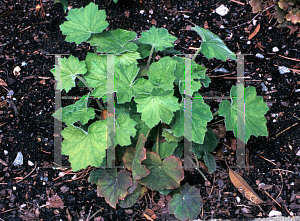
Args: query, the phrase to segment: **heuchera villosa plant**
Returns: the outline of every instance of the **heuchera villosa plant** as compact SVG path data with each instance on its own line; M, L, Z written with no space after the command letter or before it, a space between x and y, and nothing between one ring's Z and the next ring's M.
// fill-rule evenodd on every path
M184 179L184 172L180 158L183 156L183 141L184 137L193 143L190 150L194 155L196 160L203 159L211 174L216 170L216 163L211 153L217 145L220 138L209 128L207 123L214 119L209 107L198 92L202 86L209 87L210 79L206 74L206 68L194 62L195 58L200 51L209 59L214 57L224 61L228 58L236 60L236 56L229 50L219 37L209 31L197 26L191 28L201 36L202 40L201 46L191 61L192 85L190 90L185 89L185 64L188 58L164 56L158 62L153 58L155 53L159 51L163 54L179 53L174 50L174 42L176 38L168 33L166 29L153 27L149 30L142 33L140 38L136 39L137 33L121 29L109 31L104 31L108 26L105 11L99 9L93 2L84 8L70 10L67 17L67 21L60 25L61 32L67 36L65 41L79 43L88 42L95 47L95 53L88 53L85 60L81 61L72 55L68 58L63 58L61 62L61 75L56 87L67 92L75 85L75 78L79 79L82 85L88 87L90 91L88 96L94 96L101 110L89 106L89 99L80 99L73 104L56 111L53 116L63 121L67 126L63 131L62 154L68 155L74 172L89 166L99 167L90 174L89 181L97 185L98 196L105 197L106 202L115 209L117 203L124 208L133 206L149 189L159 192L164 195L171 194L172 198L169 204L169 211L181 220L197 218L202 206L202 199L197 189L187 184L180 186L180 182ZM230 97L237 97L237 93L244 93L245 107L245 137L238 138L247 143L251 135L264 136L268 135L264 114L269 110L261 97L256 95L255 87L245 87L240 84L231 88ZM244 120L244 113L238 112L236 108L236 98L230 101L224 100L221 104L217 114L224 117L227 130L232 130L237 135L236 130L244 130L244 125L237 125L237 118ZM107 111L105 107L107 103L106 99L109 68L107 54L114 54L114 86L112 91L116 94L115 99L115 116ZM108 119L115 119L115 129L114 146L116 150L116 164L124 168L107 168L107 129ZM185 101L186 96L192 96L191 130L186 133L184 126ZM148 57L147 63L141 60ZM50 71L55 74L55 68Z

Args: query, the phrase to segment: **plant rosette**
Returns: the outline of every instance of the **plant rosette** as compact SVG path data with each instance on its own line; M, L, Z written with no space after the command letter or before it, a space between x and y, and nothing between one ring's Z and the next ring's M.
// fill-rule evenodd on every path
M216 163L211 153L219 143L219 137L210 129L208 124L216 114L223 116L227 130L232 130L239 139L247 143L251 135L268 136L265 115L268 109L261 96L257 96L255 87L233 86L230 92L231 101L225 100L220 104L219 111L213 114L198 92L202 86L209 87L210 79L206 74L207 69L193 61L200 51L207 59L216 58L224 61L228 59L237 60L235 56L218 36L209 31L198 26L191 28L202 37L201 46L192 59L175 56L164 56L156 62L153 57L158 50L162 54L179 53L174 50L174 42L177 38L173 36L164 28L151 27L149 31L144 31L138 40L135 32L121 29L105 31L108 25L105 10L99 10L97 5L91 3L84 8L72 9L68 12L67 20L59 26L67 42L81 43L86 42L95 47L95 53L88 53L85 60L81 61L72 55L61 60L61 70L58 77L54 67L51 71L56 77L58 89L68 92L76 85L76 78L80 80L79 86L89 87L90 93L73 104L57 110L53 116L65 123L67 127L63 131L62 154L68 155L73 171L84 169L89 166L98 167L90 174L89 182L97 184L97 195L103 197L111 207L116 208L117 204L125 209L132 206L150 189L165 195L169 194L173 197L169 203L169 211L181 220L194 219L200 212L203 203L199 190L186 183L181 187L180 183L184 178L184 171L181 160L183 153L183 141L184 137L193 144L190 150L196 161L203 158L210 174L216 170ZM114 133L112 145L116 150L114 161L119 168L107 168L108 150L108 127L109 122L114 125ZM189 127L185 130L185 101L189 96L192 101L192 114L188 117ZM189 82L192 86L188 91L185 87L186 82L185 77L186 63L191 64L192 77ZM237 110L237 101L235 97L240 93L244 93L245 113ZM107 99L114 93L115 105L114 112L107 110ZM88 106L90 95L96 99L99 109ZM244 138L235 131L244 129L244 124L246 128ZM113 88L108 87L110 80L114 79ZM243 124L236 124L239 119Z

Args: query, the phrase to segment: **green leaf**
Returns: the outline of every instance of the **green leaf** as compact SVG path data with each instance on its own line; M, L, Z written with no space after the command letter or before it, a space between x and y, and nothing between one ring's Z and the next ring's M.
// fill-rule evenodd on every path
M116 210L116 205L118 202L118 200L124 200L124 199L128 193L127 190L129 187L133 185L133 184L130 171L122 170L117 173L117 169L107 169L103 174L99 180L97 184L97 195L105 198L106 202L112 207Z
M97 47L97 52L106 53L112 53L116 54L126 52L134 52L136 51L138 47L135 43L129 41L133 41L136 37L136 33L132 31L129 31L121 29L117 29L117 30L103 32L101 33L92 35L90 39L87 41L92 45L96 45Z
M149 175L139 180L138 182L153 190L158 190L156 191L167 189L174 189L180 186L180 181L182 181L184 177L184 172L182 168L182 165L180 160L174 156L170 156L165 158L162 162L158 154L151 152L146 152L146 159L141 163L146 166L150 173Z
M104 172L105 172L106 168L96 168L98 169L94 169L90 174L89 179L88 177L88 182L92 183L93 184L97 184L99 179L100 179ZM106 165L106 156L103 160L102 164L101 165L101 166L105 166ZM104 163L105 165L103 165Z
M140 78L134 83L133 87L136 93L139 94L147 94L151 93L151 92L153 89L155 85L149 80L147 80L144 78Z
M189 58L173 57L172 59L177 61L176 68L174 74L176 78L175 82L178 86L179 84L179 90L181 94L185 94L191 96L192 96L193 93L198 91L201 87L201 85L199 81L196 80L199 79L205 79L206 75L205 76L206 70L206 68L202 67L203 66L196 64L193 60L192 63L192 69L191 74L193 81L191 82L192 90L191 89L192 94L187 94L187 92L185 90L185 60Z
M207 167L210 174L214 172L215 170L216 172L216 163L214 157L209 153L205 152L204 159L205 164Z
M87 71L86 66L84 61L79 61L79 59L71 55L67 60L67 58L63 58L61 61L61 81L58 81L57 85L58 85L56 89L58 89L62 91L64 88L67 93L73 87L75 87L75 83L76 75L82 74L83 76ZM55 68L53 68L54 69L50 69L54 76L55 74Z
M214 133L211 129L208 129L205 134L204 141L204 143L202 144L194 143L193 141L192 146L192 151L196 154L197 158L202 158L204 155L206 151L208 153L214 151L215 147L218 145L219 141L220 138L216 135Z
M221 60L226 61L227 57L232 60L236 60L236 56L225 44L219 37L208 30L205 29L198 26L194 26L196 27L192 27L192 30L196 31L201 37L203 41L201 44L201 51L207 59L210 59L214 57Z
M183 220L188 220L186 219L192 220L196 218L200 212L203 204L203 202L202 198L199 193L199 190L196 188L187 184L183 185L185 186L180 187L180 193L174 194L170 202L169 203L169 209L170 213L174 214L178 219Z
M174 116L173 112L179 109L178 98L173 96L174 90L166 91L162 90L164 89L158 88L154 88L150 94L140 94L134 99L137 104L137 111L141 113L142 120L145 121L146 125L150 128L152 128L160 122L160 121L169 124Z
M159 155L161 159L163 159L169 156L171 156L178 145L178 142L170 142L166 141L162 143L159 143L158 152ZM152 148L152 152L153 150L156 154L156 147L157 143L155 143Z
M246 143L249 139L251 135L257 136L268 136L268 132L266 124L267 120L264 116L269 109L261 96L257 96L256 93L255 87L249 87L245 88L241 83L236 86L232 86L230 94L231 98L237 97L237 94L241 94L244 93L244 101L238 99L239 103L244 103L245 109L245 115L242 111L237 112L237 103L236 99L232 99L231 103L227 100L223 100L219 107L219 115L225 117L225 125L227 130L232 130L235 136L237 136L237 130L245 131L245 137L238 137L242 141ZM239 123L237 126L237 119ZM243 123L245 118L245 124Z
M136 64L132 64L128 66L122 65L118 67L120 68L115 68L114 76L115 78L115 87L117 94L118 103L123 104L121 103L130 102L132 98L132 97L136 96L136 93L133 86L134 85L134 81L138 73L139 69Z
M149 30L145 32L142 32L141 37L138 42L139 43L148 44L154 47L156 51L161 51L165 49L166 48L173 47L174 45L174 41L178 39L177 38L169 34L167 29L163 28L155 28L154 26Z
M191 127L192 131L191 132L187 132L187 134L192 134L192 139L190 140L188 135L186 135L188 140L193 141L197 143L202 144L204 141L205 134L207 130L206 125L207 127L207 122L211 121L213 118L212 114L210 110L210 106L205 103L204 104L204 100L201 96L200 98L195 98L192 102L192 119L185 119L188 120L192 120L192 124ZM183 102L182 100L180 110L175 113L175 122L172 128L174 135L178 137L183 136L184 136L184 107Z
M206 75L205 74L205 79L200 79L200 81L203 85L204 87L208 88L209 87L209 83L211 83L210 77Z
M182 140L183 136L177 137L176 137L171 129L169 129L163 128L162 136L164 136L165 137L167 141L172 142L180 142Z
M100 33L107 28L109 24L106 20L105 22L106 16L105 10L98 10L98 6L91 2L89 5L84 8L71 9L66 17L68 21L66 21L59 26L63 34L67 36L65 40L70 43L75 42L77 45L85 41L90 38L92 33Z
M66 0L55 0L54 3L55 4L59 3L62 4L64 11L64 13L66 13L68 6L68 1Z
M137 43L139 42L137 40L133 42L136 42L138 47L137 52L139 52L141 57L141 59L143 59L149 56L150 54L150 53L152 46L148 44Z
M133 118L136 122L137 123L136 128L138 132L137 131L137 136L135 138L137 139L139 134L143 133L146 137L146 135L151 129L147 126L145 122L141 120L141 116L139 115L134 116Z
M62 116L62 119L59 119L66 123L66 125L72 124L78 121L79 121L83 124L87 124L90 119L94 119L95 117L95 112L93 108L89 107L90 108L87 107L88 99L88 98L85 99L81 98L81 99L75 102L75 104L71 105L69 105L61 109L58 109L52 116L58 119L58 114Z
M85 168L90 165L91 166L99 167L102 163L103 159L106 155L106 145L107 121L96 121L95 123L91 124L88 130L88 133L82 129L78 127L71 125L64 129L61 133L64 139L62 143L62 154L69 155L69 160L71 163L72 168L74 172Z
M138 186L134 191L134 192L126 196L124 200L120 200L119 202L119 206L123 208L127 208L131 207L140 199L144 196L147 191L147 188L138 184Z
M130 136L135 137L136 131L137 131L135 128L136 122L132 119L130 118L129 114L123 113L121 113L116 120L115 131L115 145L120 144L118 145L123 146L130 145L131 143Z
M97 60L99 61L92 60L91 63L91 68L90 73L88 73L85 77L85 79L87 83L89 86L90 87L94 88L93 92L92 92L91 96L96 96L100 98L107 94L107 60L103 59Z
M121 55L116 55L115 58L115 64L118 65L129 65L133 63L138 64L137 59L140 59L141 58L139 53L137 52L129 53L131 52L127 52Z
M153 84L157 85L165 90L170 90L174 87L173 83L176 78L174 75L174 71L176 67L177 62L173 60L169 57L164 57L157 62L153 63L150 67L148 74L149 79Z
M141 162L146 159L146 150L144 147L145 140L144 138L144 134L140 134L138 140L136 147L135 154L135 155L132 162L132 175L134 180L138 180L149 175L150 171L143 165L142 166Z

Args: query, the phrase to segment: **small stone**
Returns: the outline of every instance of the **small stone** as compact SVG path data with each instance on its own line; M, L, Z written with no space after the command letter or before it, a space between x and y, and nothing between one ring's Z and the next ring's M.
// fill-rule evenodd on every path
M29 166L33 166L34 164L33 165L32 161L28 160L28 164Z
M257 53L255 56L259 58L263 58L262 59L265 57L261 54Z
M229 73L229 71L224 68L218 68L213 71L215 72L220 72L225 73Z
M284 66L280 66L278 69L280 73L281 74L290 73L290 69Z
M297 150L299 151L295 154L298 156L300 156L300 150Z
M268 90L268 89L265 85L263 81L261 84L262 88L262 92L263 91L267 92Z
M276 210L272 210L269 214L269 217L278 216L282 216L282 213L281 212Z
M241 200L240 197L236 196L236 199L237 203L240 203Z
M184 18L189 18L189 16L188 15L184 15Z
M149 11L149 14L153 14L153 10L151 8Z
M274 52L278 52L280 50L276 47L273 47L272 50Z
M225 6L223 4L217 8L216 9L216 13L220 15L220 16L224 16L228 13L229 9Z
M13 163L14 166L19 166L23 165L23 156L21 152L18 152L18 153Z
M247 44L250 45L251 43L251 41L247 41Z
M140 14L144 14L145 10L140 10Z
M297 92L295 93L300 92L300 89L296 89L295 92Z
M8 153L8 151L6 150L4 150L4 155L7 155Z

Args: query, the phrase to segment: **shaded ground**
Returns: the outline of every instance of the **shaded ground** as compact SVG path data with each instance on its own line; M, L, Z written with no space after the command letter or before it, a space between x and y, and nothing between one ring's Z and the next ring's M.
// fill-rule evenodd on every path
M247 145L249 162L255 168L240 174L265 202L260 208L241 196L230 181L225 161L234 163L235 153L230 143L233 134L228 133L218 146L214 153L218 167L216 172L210 175L202 168L209 181L205 183L202 177L196 171L186 171L183 183L187 182L199 189L204 201L203 213L198 216L202 219L217 218L238 219L265 216L273 209L281 211L283 215L288 215L288 210L300 216L300 185L299 158L296 154L300 148L299 135L299 115L300 79L299 74L292 72L280 75L277 66L284 66L299 70L299 61L290 60L280 56L300 59L299 40L296 33L289 36L289 30L280 30L274 27L276 21L264 13L256 18L261 27L257 35L247 43L249 34L256 28L250 24L240 25L251 20L254 16L249 5L243 5L228 1L172 1L169 9L163 1L124 2L118 5L96 2L101 10L105 8L110 30L121 28L140 33L154 25L167 28L170 33L178 38L176 49L186 53L195 53L190 47L199 47L197 33L188 30L190 21L202 27L206 21L211 31L226 40L226 44L232 51L250 55L245 57L245 76L250 78L246 85L255 86L258 94L264 97L270 108L267 114L269 138L252 137ZM156 205L160 197L158 192L151 192L131 208L123 209L117 206L115 211L103 199L96 196L96 186L88 184L87 180L90 169L76 174L66 170L64 177L59 177L60 170L47 168L53 161L53 145L54 121L51 115L54 111L54 78L50 71L54 64L54 57L44 55L45 51L54 54L71 54L84 60L87 51L91 51L88 45L76 45L65 42L58 26L64 21L64 14L61 5L44 0L45 18L36 12L37 1L27 1L23 3L16 1L3 1L0 5L0 77L8 84L7 89L13 90L18 114L8 104L0 108L0 218L4 220L77 220L89 218L98 211L96 217L101 217L105 220L147 220L143 215L146 208L152 209L157 216L157 220L171 220L176 218L163 213L163 209ZM209 90L201 90L216 96L229 95L230 89L236 80L227 78L236 76L236 63L205 59L200 54L195 61L209 68L209 75L213 76ZM56 193L65 205L61 208L50 208L46 205L47 199ZM225 4L230 10L226 16L222 17L212 11L221 4ZM19 151L23 154L25 163L21 166L13 166L13 162ZM259 183L266 184L265 190L278 202L279 206L258 188ZM68 96L85 95L84 91L78 92L78 89L72 89ZM226 68L230 74L215 72L214 68ZM19 75L14 76L13 71L17 65L22 69ZM89 3L77 1L72 7L80 7ZM1 96L6 96L7 91L0 86ZM63 106L74 102L69 100L63 100ZM277 168L283 169L282 180ZM279 52L272 52L272 47L278 47ZM263 59L254 56L258 53L264 55ZM64 165L69 165L66 156L63 160ZM267 91L263 91L261 83L265 84ZM275 166L260 156L274 162ZM27 64L21 67L22 61ZM153 14L149 14L149 10L153 10ZM279 133L290 127L286 132ZM241 200L238 204L237 195ZM222 24L225 28L219 29Z

